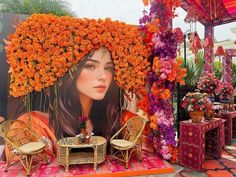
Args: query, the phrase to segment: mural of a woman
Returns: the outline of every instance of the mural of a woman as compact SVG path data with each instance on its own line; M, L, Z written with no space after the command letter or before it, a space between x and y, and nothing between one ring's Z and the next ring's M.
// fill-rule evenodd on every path
M92 132L96 135L101 135L109 139L109 138L119 126L119 120L121 109L124 105L124 101L120 89L116 85L113 79L114 71L110 52L105 48L103 47L99 49L91 52L82 59L78 64L75 70L65 76L62 81L62 84L59 89L59 104L57 108L58 113L51 109L49 112L50 116L49 124L55 131L57 138L61 138L67 136L74 136L80 132L79 121L79 117L83 115L89 118L86 123L87 131ZM51 99L54 101L49 103L53 106L55 99ZM53 97L52 91L49 95Z
M87 131L105 137L109 140L112 134L118 130L122 111L126 106L123 96L123 92L119 87L134 94L141 95L147 73L150 69L149 63L147 59L150 53L137 27L109 19L85 19L66 17L58 17L53 15L41 14L35 14L28 18L24 23L20 24L14 34L10 35L7 40L7 46L5 47L10 76L9 89L10 99L17 101L14 107L8 99L8 112L7 119L19 119L27 122L31 122L32 129L48 141L54 155L56 152L56 143L58 139L69 136L74 136L80 133L80 117L87 116ZM26 113L22 99L27 94L27 107L32 109ZM29 37L18 38L28 33ZM114 74L113 63L115 70Z
M109 140L109 139L120 127L120 120L122 109L126 109L126 104L121 89L118 87L113 79L114 73L114 68L110 52L104 47L102 47L97 50L92 51L83 58L67 73L60 79L61 83L57 91L52 87L49 94L49 103L48 105L49 109L48 113L36 111L19 115L15 118L27 122L29 119L29 115L31 115L31 125L33 130L47 140L49 147L48 153L51 157L56 154L56 141L64 137L74 136L80 133L79 121L79 117L83 115L88 117L86 124L87 131L104 137ZM40 104L38 103L33 101L34 104Z

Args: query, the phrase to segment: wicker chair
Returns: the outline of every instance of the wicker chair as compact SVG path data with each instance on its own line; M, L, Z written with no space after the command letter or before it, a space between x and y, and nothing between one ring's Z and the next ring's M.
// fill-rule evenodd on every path
M138 156L138 160L142 161L142 132L144 129L145 125L147 121L145 118L139 116L135 116L131 118L130 118L119 131L115 134L114 134L110 140L111 148L111 159L113 158L118 159L126 163L125 167L128 168L128 164L131 156L134 151ZM119 137L124 137L122 138Z
M46 163L48 163L47 155L44 152L47 146L47 143L31 130L29 126L25 125L27 124L22 121L18 120L10 120L3 122L0 127L0 135L4 138L6 145L7 146L9 150L9 154L7 156L7 162L5 170L6 173L8 169L8 168L16 163L20 161L25 169L26 171L26 175L30 177L30 172L32 168L33 157L37 156L38 160L38 161L34 166L38 165L42 160L42 159L46 160Z

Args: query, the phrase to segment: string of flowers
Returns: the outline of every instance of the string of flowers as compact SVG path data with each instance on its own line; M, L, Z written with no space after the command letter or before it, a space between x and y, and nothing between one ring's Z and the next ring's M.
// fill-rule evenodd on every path
M102 20L73 18L71 17L58 17L53 15L41 14L34 14L28 18L17 27L15 33L9 36L6 49L7 59L10 66L9 70L10 76L10 94L16 97L25 95L32 91L39 91L54 84L56 80L64 75L68 70L88 53L92 50L97 49L103 46L107 48L111 53L115 68L115 79L118 86L124 89L138 93L144 85L147 72L149 71L149 64L147 59L150 54L143 42L142 37L137 27L117 21L113 21L109 19Z
M192 32L191 35L189 43L190 43L190 47L189 48L195 56L194 62L196 63L198 61L197 57L196 53L197 55L198 49L199 51L202 47L200 37L199 37L197 32L195 31L196 32Z
M174 17L174 9L179 5L179 1L166 1L154 0L151 4L150 13L144 12L144 16L140 19L140 23L144 32L144 41L151 49L152 53L149 59L152 65L152 69L147 76L147 81L150 87L150 91L143 92L144 94L138 105L142 109L147 112L150 118L150 126L153 130L153 132L150 136L156 150L161 154L164 159L168 159L172 161L176 161L178 156L178 149L176 145L174 125L173 108L172 102L170 100L175 83L185 84L183 79L186 73L185 69L181 68L182 62L179 56L176 60L176 55L179 43L183 42L183 33L179 28L172 30L167 25L170 19ZM155 31L149 30L152 25L159 28ZM151 1L145 1L146 5ZM173 9L169 8L173 6Z

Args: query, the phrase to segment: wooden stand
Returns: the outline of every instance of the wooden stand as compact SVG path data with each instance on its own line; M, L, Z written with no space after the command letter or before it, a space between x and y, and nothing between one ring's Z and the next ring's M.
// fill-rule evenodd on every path
M220 158L221 156L222 149L224 145L224 124L221 118L215 118L210 122L193 123L189 120L180 122L180 165L189 168L199 171L203 171L204 169L205 155L212 156L216 158Z
M236 138L236 111L226 111L221 113L222 118L226 120L225 125L225 141L226 145L231 145L232 141L232 138Z

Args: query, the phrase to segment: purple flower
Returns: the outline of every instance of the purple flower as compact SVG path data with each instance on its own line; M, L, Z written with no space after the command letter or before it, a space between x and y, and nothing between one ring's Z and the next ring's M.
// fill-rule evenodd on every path
M154 42L155 47L153 53L161 58L165 58L170 59L176 58L176 53L178 45L178 40L174 33L170 30L163 32L157 35L160 35L158 36L154 36L153 42Z
M154 82L158 81L158 79L157 74L153 71L149 72L148 71L147 78L147 83L148 81L151 86Z
M147 11L144 10L143 13L143 17L139 19L139 22L142 26L142 24L146 24L149 20L150 22L150 18L148 14L147 16Z

